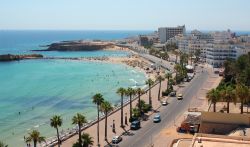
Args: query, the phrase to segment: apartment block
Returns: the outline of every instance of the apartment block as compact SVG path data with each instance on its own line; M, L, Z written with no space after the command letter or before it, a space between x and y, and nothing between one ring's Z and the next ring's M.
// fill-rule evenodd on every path
M166 43L169 39L174 37L179 34L184 34L182 35L186 34L186 29L184 24L183 26L171 27L162 27L158 29L159 37L161 43Z

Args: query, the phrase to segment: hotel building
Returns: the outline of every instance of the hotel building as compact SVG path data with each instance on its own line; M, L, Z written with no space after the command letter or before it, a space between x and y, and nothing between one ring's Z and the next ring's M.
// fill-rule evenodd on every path
M159 37L160 39L160 43L166 43L169 39L174 37L179 34L183 34L184 36L186 33L186 29L184 24L183 26L171 27L166 27L158 28Z

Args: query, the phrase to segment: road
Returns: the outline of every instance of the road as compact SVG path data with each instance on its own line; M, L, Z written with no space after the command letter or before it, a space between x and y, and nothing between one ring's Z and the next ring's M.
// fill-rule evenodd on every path
M172 72L174 71L174 65L172 64L171 66L171 63L165 60L163 60L154 56L147 54L139 54L140 56L149 60L150 60L150 61L162 66L163 68L167 69Z
M153 56L149 54L148 53L148 49L143 48L145 47L140 46L137 44L117 44L118 46L122 46L127 47L134 51L138 53L138 55L151 61L152 62L162 66L163 68L167 69L172 72L174 71L174 65L173 65L169 62L161 59L157 57Z
M189 83L189 85L184 88L182 92L183 96L183 100L178 100L175 98L170 98L169 100L169 104L166 106L162 107L159 109L161 116L162 120L161 122L156 124L152 122L152 118L151 117L140 130L136 131L130 131L135 134L132 136L123 136L123 141L118 145L121 147L142 147L149 146L152 142L152 138L158 134L162 129L168 126L173 123L173 122L178 116L182 114L188 109L189 105L192 101L196 94L196 93L205 82L207 80L208 76L208 72L204 71L196 75L194 79Z

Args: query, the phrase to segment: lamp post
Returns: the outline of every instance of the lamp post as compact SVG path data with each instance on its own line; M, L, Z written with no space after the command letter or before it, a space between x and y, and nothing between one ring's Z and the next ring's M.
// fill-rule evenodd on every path
M128 125L127 120L127 113L125 113L125 125Z

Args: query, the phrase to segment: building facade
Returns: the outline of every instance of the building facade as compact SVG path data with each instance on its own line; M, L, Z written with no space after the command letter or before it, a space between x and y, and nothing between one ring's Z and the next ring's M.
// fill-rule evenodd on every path
M183 26L171 27L163 27L158 29L159 36L160 42L161 43L166 43L169 39L174 37L179 34L183 34L184 36L186 33L186 29L184 24Z

